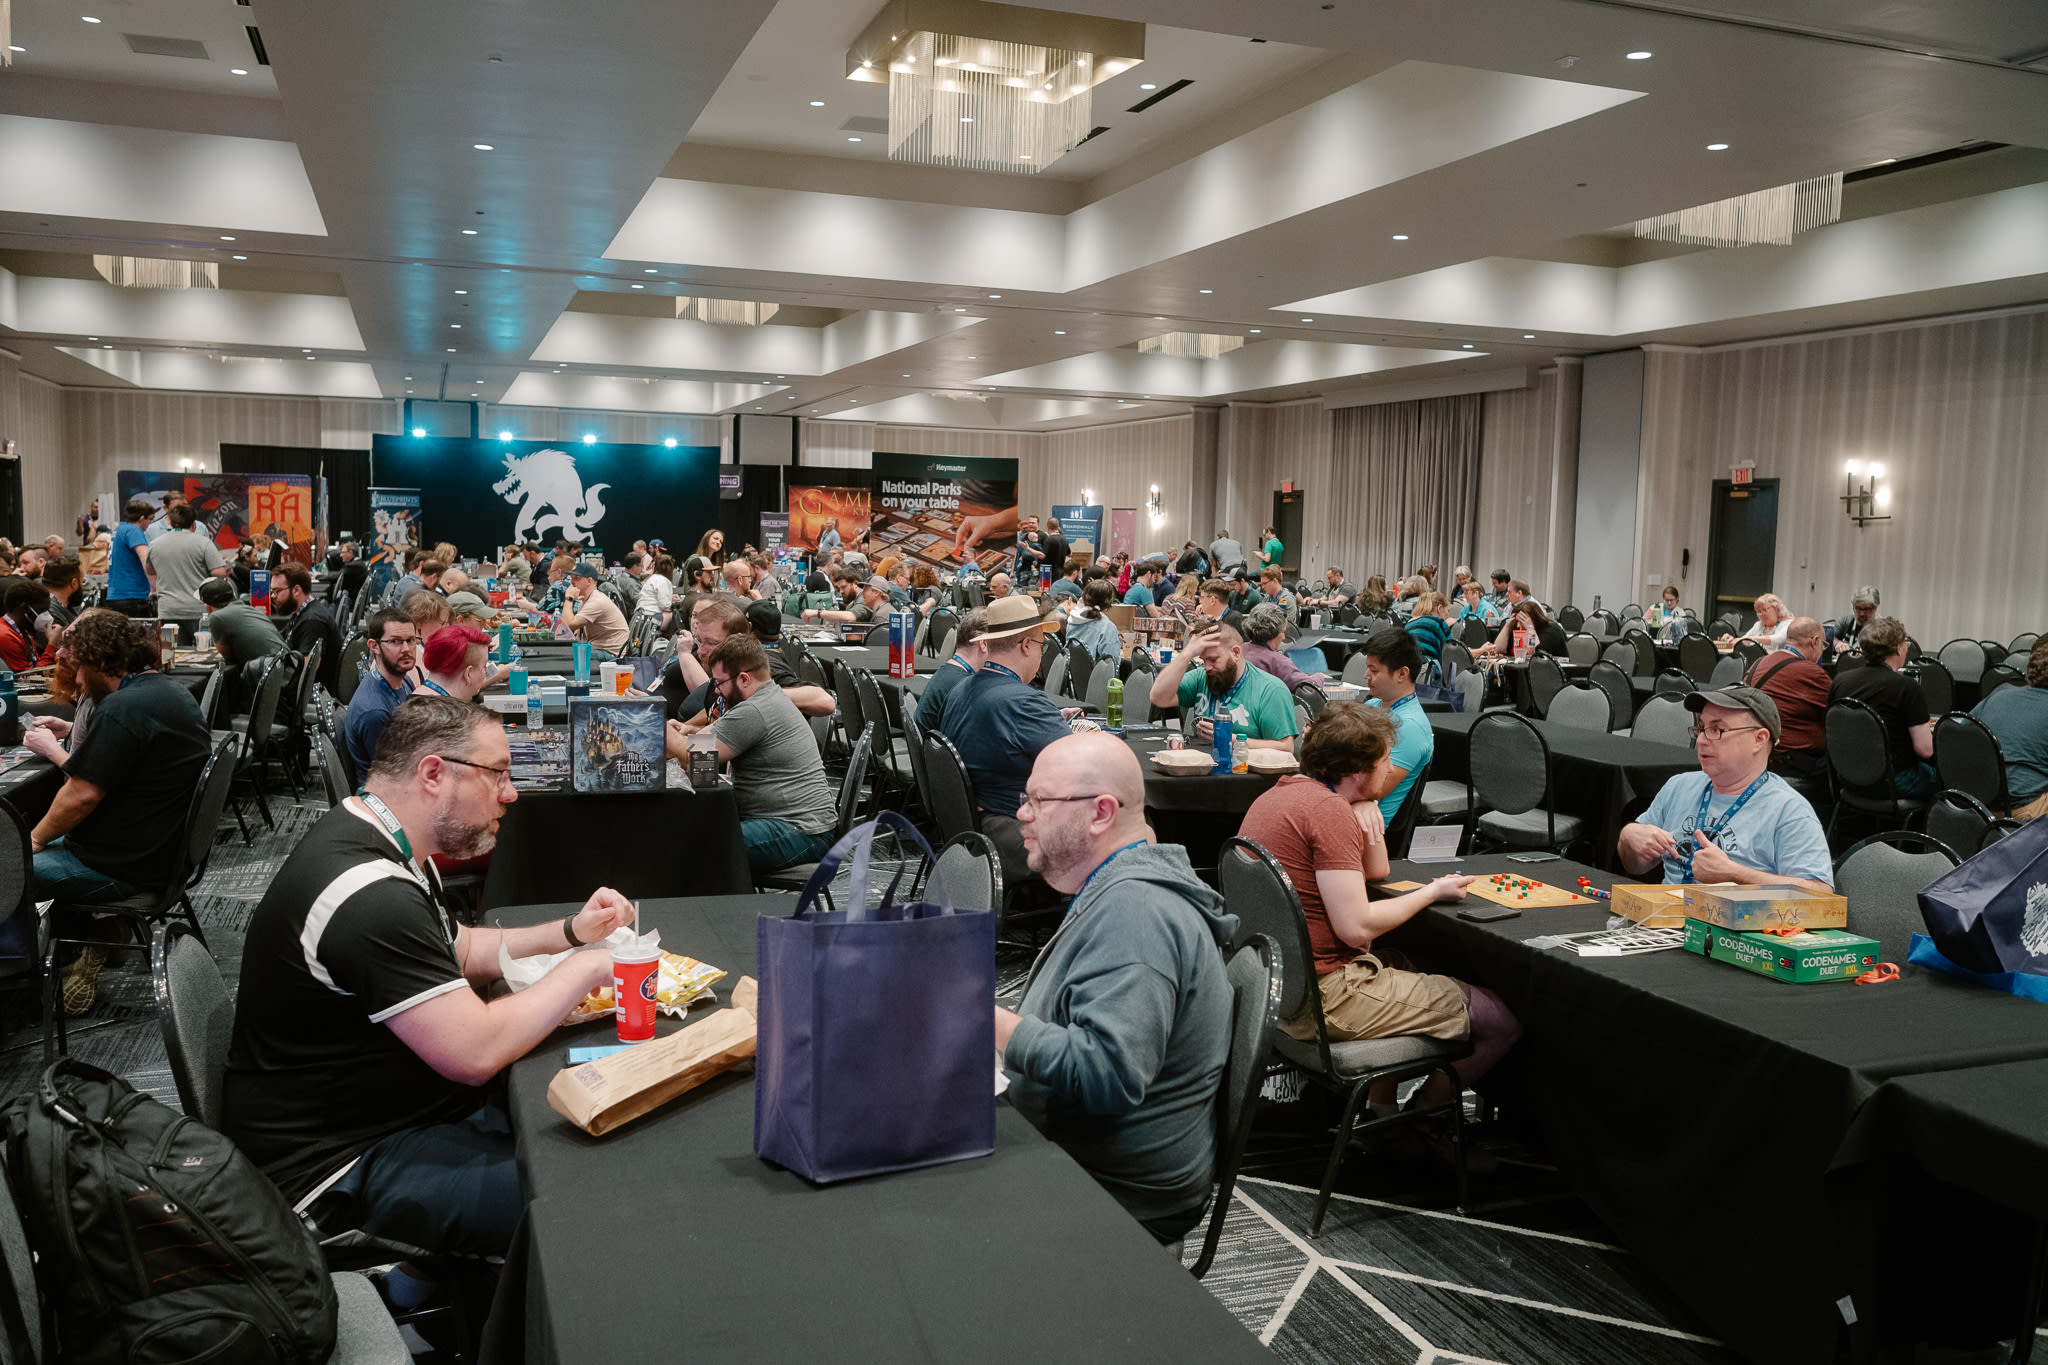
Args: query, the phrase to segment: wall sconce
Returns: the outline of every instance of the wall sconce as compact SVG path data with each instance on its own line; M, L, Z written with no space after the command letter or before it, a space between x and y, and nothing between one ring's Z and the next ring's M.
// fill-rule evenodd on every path
M1880 481L1884 478L1885 468L1881 462L1871 462L1866 465L1860 460L1850 459L1845 464L1845 492L1841 497L1846 513L1861 529L1870 522L1890 520L1891 489Z
M1150 486L1150 494L1147 507L1152 525L1156 527L1164 521L1164 515L1159 486L1155 484Z
M1083 488L1081 496L1083 506L1093 506L1093 496L1092 489Z

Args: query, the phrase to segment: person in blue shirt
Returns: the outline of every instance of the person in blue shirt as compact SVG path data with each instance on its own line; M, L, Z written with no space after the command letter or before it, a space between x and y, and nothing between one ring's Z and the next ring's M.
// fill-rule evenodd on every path
M1433 757L1435 736L1420 702L1414 692L1414 680L1422 665L1422 655L1415 639L1402 627L1388 627L1374 633L1366 642L1368 705L1385 707L1396 726L1396 740L1390 752L1391 785L1379 799L1382 818L1389 826L1394 822L1404 800Z
M2026 665L2026 686L2002 686L1984 698L1970 714L1989 729L2003 755L2007 770L2007 783L2016 817L2025 820L2048 816L2048 636L2042 636L2031 648Z
M1734 686L1686 695L1686 706L1698 717L1694 730L1701 771L1669 778L1639 821L1623 826L1618 841L1619 858L1626 871L1639 876L1661 866L1665 883L1789 884L1820 895L1833 892L1832 865L1825 833L1810 803L1767 766L1782 729L1776 703L1758 688Z
M818 537L817 553L821 558L829 553L842 547L842 538L835 518L828 518Z
M1451 638L1449 620L1453 619L1455 610L1442 595L1432 591L1426 591L1416 599L1413 614L1404 628L1416 639L1420 651L1429 659L1440 661L1442 648Z
M122 522L115 532L109 562L109 575L104 606L138 619L154 615L150 602L151 585L147 570L148 542L145 527L154 514L148 502L137 499L124 505Z
M1105 580L1094 580L1083 592L1081 609L1069 614L1065 640L1070 650L1079 649L1088 653L1096 662L1115 661L1121 657L1121 636L1115 622L1105 614L1114 601L1113 591Z
M1148 616L1160 616L1154 596L1164 574L1164 564L1157 560L1145 560L1138 565L1123 600L1125 604L1144 610Z
M1478 580L1469 580L1459 588L1459 600L1454 604L1457 608L1456 620L1462 621L1469 618L1477 618L1487 625L1497 625L1501 618L1500 613L1491 600L1484 593Z
M404 612L394 609L382 609L372 614L364 629L374 667L366 672L350 701L343 723L343 746L357 782L369 773L381 735L396 707L414 691L409 675L416 664L419 641L418 629Z
M1079 600L1083 595L1082 579L1085 566L1079 562L1068 562L1060 571L1060 576L1054 579L1050 588L1050 595L1057 602L1063 599ZM1111 592L1112 603L1115 597Z

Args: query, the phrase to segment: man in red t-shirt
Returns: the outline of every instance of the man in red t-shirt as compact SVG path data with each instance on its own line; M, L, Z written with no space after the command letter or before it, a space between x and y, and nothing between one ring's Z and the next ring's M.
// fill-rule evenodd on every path
M1383 709L1333 702L1316 718L1302 746L1300 774L1284 777L1249 808L1239 833L1270 851L1290 876L1306 914L1327 1035L1334 1041L1419 1035L1448 1039L1471 1038L1474 1052L1455 1066L1466 1085L1493 1067L1518 1037L1521 1029L1509 1010L1490 990L1414 969L1398 954L1374 951L1374 941L1434 902L1462 900L1471 876L1448 875L1401 896L1375 900L1368 897L1367 881L1384 879L1390 870L1379 798L1390 785L1394 725ZM1291 1037L1313 1038L1313 1020L1301 1015L1281 1023ZM1370 1098L1376 1114L1391 1111L1394 1095L1391 1084L1376 1087ZM1426 1103L1450 1098L1440 1075L1425 1090Z
M1785 647L1764 656L1751 665L1743 681L1763 691L1776 705L1782 722L1781 736L1769 759L1769 769L1791 779L1814 779L1821 775L1825 754L1825 720L1833 678L1817 663L1826 647L1824 627L1815 619L1801 616L1788 624Z

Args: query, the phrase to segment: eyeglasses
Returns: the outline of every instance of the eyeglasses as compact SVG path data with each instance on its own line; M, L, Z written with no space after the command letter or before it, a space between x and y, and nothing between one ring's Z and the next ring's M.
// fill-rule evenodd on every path
M402 637L383 637L375 642L380 645L399 646L413 646L419 644L419 639L417 635Z
M1029 817L1036 818L1039 808L1044 805L1099 799L1107 796L1121 806L1121 800L1110 793L1100 793L1039 797L1026 793L1019 804L1019 818Z
M1760 726L1703 726L1696 724L1689 730L1695 743L1702 737L1711 739L1717 743L1723 741L1729 734L1762 730L1768 728Z
M486 765L446 755L435 755L445 761L492 774L502 781L509 779L511 769L509 764L503 767Z

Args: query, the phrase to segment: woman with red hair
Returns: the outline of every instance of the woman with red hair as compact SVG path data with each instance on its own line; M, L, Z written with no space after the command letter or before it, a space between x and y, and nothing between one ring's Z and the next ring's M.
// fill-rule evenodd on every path
M424 690L460 700L471 700L483 689L489 678L488 641L485 635L473 625L452 624L439 628L427 643L422 658L423 677L420 686Z

